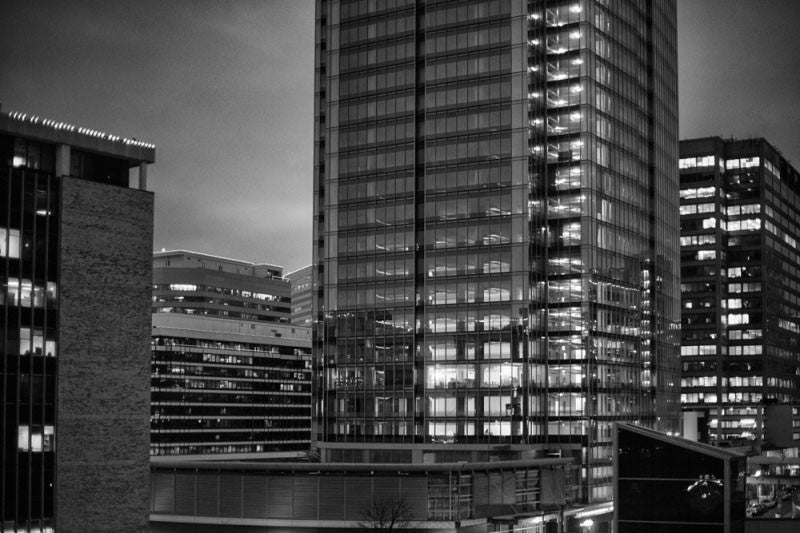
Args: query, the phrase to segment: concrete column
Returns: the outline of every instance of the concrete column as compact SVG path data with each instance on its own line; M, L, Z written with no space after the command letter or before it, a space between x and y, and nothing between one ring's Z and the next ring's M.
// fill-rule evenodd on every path
M55 172L56 176L69 176L71 163L71 153L69 145L60 144L56 146L55 163Z
M141 162L139 165L139 179L138 188L141 190L146 190L147 186L147 163Z

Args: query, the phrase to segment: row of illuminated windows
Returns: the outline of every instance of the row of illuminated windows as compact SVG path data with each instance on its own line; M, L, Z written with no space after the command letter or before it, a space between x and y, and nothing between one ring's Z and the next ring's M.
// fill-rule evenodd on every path
M713 355L715 355L717 350L717 345L695 345L693 346L681 346L681 356Z
M413 140L415 132L413 120L400 120L395 122L389 122L367 127L362 126L347 128L343 127L339 129L339 149L344 150L348 148L364 145L376 143Z
M426 109L432 111L438 108L484 102L498 100L507 100L511 95L511 85L507 78L498 79L494 78L488 80L484 79L476 81L470 80L457 85L452 83L428 88L425 97ZM467 110L458 110L463 115L465 123L478 124L474 127L481 127L481 116L473 112L470 116ZM488 123L484 118L482 124Z
M679 209L680 215L685 215L703 213L714 212L716 207L715 203L704 203L700 204L687 204L681 205Z
M345 174L381 171L398 167L402 167L415 164L415 152L411 144L405 145L397 145L384 147L379 150L362 151L340 156L339 161L339 169L341 174Z
M512 300L512 294L510 288L510 281L493 280L485 282L461 282L457 284L429 286L426 287L426 303L430 305L441 305L461 303L472 303L503 302ZM514 294L516 300L521 299L521 294Z
M395 61L415 57L416 47L414 40L404 40L375 46L366 46L347 49L341 52L339 56L340 60L340 70L345 73L348 69L367 68L373 67L382 63Z
M695 260L699 261L712 260L716 259L718 253L714 250L698 250L686 254L682 254L681 259L683 261L688 261ZM721 251L721 257L724 261L725 257L725 253Z
M507 313L496 311L484 311L471 310L467 311L459 311L457 316L452 316L456 313L444 314L446 313L428 313L429 318L426 324L425 331L432 333L445 333L462 332L485 331L497 331L508 327L511 323L511 318Z
M742 266L740 267L732 267L727 269L727 276L730 278L736 278L740 277L745 278L750 278L760 276L761 272L761 268L757 266ZM725 268L721 273L723 276L726 275ZM743 286L744 289L744 283Z
M711 155L706 156L679 158L679 170L694 168L711 167L715 167L715 156ZM721 165L725 163L721 161Z
M510 251L497 250L472 252L468 254L436 254L427 256L425 260L425 271L428 278L445 277L460 275L483 274L495 274L511 272L511 255Z
M247 320L270 322L277 322L288 323L289 319L287 315L279 317L254 313L248 313L223 309L217 309L201 307L197 308L193 307L180 306L176 307L170 306L168 307L159 307L154 310L160 313L176 313L192 315L217 316L228 318L233 318ZM289 310L288 308L281 313L288 315Z
M761 355L763 352L763 346L759 344L757 345L744 345L730 346L728 347L729 355L734 356L746 356Z
M726 210L728 216L746 215L753 214L759 214L761 211L761 204L746 204L744 205L736 205L728 206Z
M695 246L712 244L716 244L716 236L713 234L706 234L704 235L700 235L684 236L680 237L680 246Z
M34 285L30 280L13 278L7 278L5 285L0 287L0 304L5 303L12 306L41 308L46 307L51 308L55 308L57 301L57 286L55 282L47 282L43 285Z
M681 189L680 194L680 199L688 199L703 198L712 197L716 194L717 188L715 187L702 187L698 188Z
M156 284L152 286L154 290L184 291L187 292L214 292L229 295L268 301L277 301L290 302L290 298L274 295L272 294L246 290L215 286L193 284L177 283L171 284Z
M458 28L454 31L430 33L426 35L425 46L425 52L428 56L447 52L458 51L478 46L495 45L501 43L509 43L511 36L511 27L507 21L501 21L499 25L462 28Z
M218 298L214 298L203 296L194 296L172 295L168 296L158 295L153 295L152 301L156 303L166 302L175 303L205 303L215 305L228 306L265 311L284 312L289 311L289 304L282 306L269 305L245 301L229 300Z
M760 403L763 397L762 393L740 392L730 392L719 395L715 393L695 393L681 394L681 404L712 403L722 402L735 403Z
M716 217L710 217L700 220L681 221L681 229L685 231L700 229L713 229L718 227L725 231L755 231L762 228L761 219L748 219L728 221L723 220ZM681 206L681 212L685 207L689 209L695 206ZM709 205L713 206L713 204L699 204L702 205Z
M55 451L55 441L54 426L50 425L40 426L19 425L18 428L18 442L17 447L18 451L47 452Z
M366 23L356 20L354 24L343 23L339 29L339 38L341 46L378 38L386 38L409 31L415 30L415 17L413 13L401 16L393 15L385 16L378 18ZM360 42L358 46L364 46Z
M54 357L57 355L56 346L56 340L46 339L43 331L38 329L34 329L22 327L19 331L19 355L26 355L30 354L37 355L45 355L49 357Z
M340 206L343 202L364 199L373 201L414 191L414 178L412 173L404 173L378 174L371 174L367 176L333 182L338 184L338 198Z
M178 376L169 377L167 376L153 375L151 381L151 387L156 388L211 389L268 392L272 391L291 392L310 392L309 385L283 383L260 381L254 381L250 379L237 378L225 379L221 378L207 379L182 378Z
M738 329L736 330L730 330L728 333L728 338L735 341L742 340L752 340L761 339L763 336L763 331L760 329Z
M461 224L436 225L435 229L429 228L425 233L425 247L439 249L472 246L508 244L512 242L522 242L522 228L516 228L512 236L512 224L508 222L496 222L488 223L482 220L474 221L468 220ZM580 228L578 224L576 241L580 242ZM565 229L565 235L570 236L574 235Z
M485 52L481 54L453 56L437 59L430 59L426 62L425 73L425 78L428 83L433 83L439 80L451 79L456 77L481 75L495 72L504 73L510 73L511 65L511 55L510 50L505 49L492 53Z
M466 110L455 113L439 113L427 116L425 122L426 135L430 136L451 133L465 134L471 130L506 128L511 127L511 110L509 106L494 106ZM460 94L463 90L464 96L473 89L464 87L457 90ZM460 99L458 103L464 103Z
M764 382L763 376L738 376L724 377L719 378L719 383L724 387L730 386L735 387L762 386ZM712 387L717 386L718 380L717 376L698 376L696 377L687 377L681 379L681 387Z
M220 378L223 377L246 378L276 380L291 380L310 381L311 377L310 373L287 370L281 370L257 368L230 368L210 366L202 366L194 364L160 364L156 361L152 366L152 373L155 375L182 375L205 376Z
M732 283L728 284L728 292L731 293L753 292L757 292L761 291L762 287L761 282L754 282L750 283Z
M393 90L415 83L414 67L399 64L398 66L371 71L364 73L357 73L341 76L338 81L339 85L340 98L345 99L360 96L375 96L370 94L376 91ZM390 105L384 96L379 98L385 102L384 106ZM399 104L395 104L396 109Z
M184 362L194 362L248 365L256 364L260 366L274 365L280 367L291 366L301 368L308 368L311 363L307 360L292 359L288 360L271 357L275 354L300 356L309 354L308 348L285 346L280 346L264 343L243 343L228 341L211 341L203 339L162 337L154 336L152 342L153 349L159 351L158 357L163 360L175 359ZM240 353L207 353L204 349L224 351L233 351L240 352L245 351L254 353L245 355ZM187 348L186 352L179 348Z
M339 114L341 123L345 125L349 122L361 121L394 115L400 113L406 113L415 110L415 97L413 94L399 93L393 93L389 95L367 100L363 99L349 101L349 103L342 102L339 107Z

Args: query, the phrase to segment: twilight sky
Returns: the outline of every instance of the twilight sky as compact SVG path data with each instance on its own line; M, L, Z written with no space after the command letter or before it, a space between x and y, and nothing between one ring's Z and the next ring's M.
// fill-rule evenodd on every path
M148 186L156 195L154 249L180 248L252 261L278 263L290 272L311 262L314 0L0 0L0 99L3 111L21 111L156 143L156 163L148 170ZM715 135L738 137L764 136L800 168L800 31L800 2L796 0L678 0L681 138Z

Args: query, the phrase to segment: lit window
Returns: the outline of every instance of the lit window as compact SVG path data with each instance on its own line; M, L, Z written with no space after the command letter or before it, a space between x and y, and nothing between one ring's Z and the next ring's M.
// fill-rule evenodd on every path
M696 255L696 260L711 260L716 259L716 250L699 250Z
M17 229L12 229L0 228L0 257L19 258L20 250L20 231Z
M30 448L30 437L29 426L25 425L18 427L18 449L21 451L28 451Z
M169 284L169 290L176 291L197 291L197 285L191 284Z

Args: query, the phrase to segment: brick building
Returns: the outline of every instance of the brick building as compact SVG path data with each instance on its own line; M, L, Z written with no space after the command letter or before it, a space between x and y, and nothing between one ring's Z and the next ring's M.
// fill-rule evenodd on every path
M2 353L2 436L0 512L4 531L70 532L91 531L147 531L149 357L151 258L153 223L153 193L146 191L146 169L156 153L152 144L15 112L0 114L0 282L0 349Z

